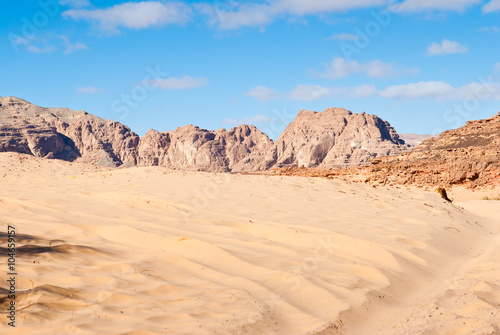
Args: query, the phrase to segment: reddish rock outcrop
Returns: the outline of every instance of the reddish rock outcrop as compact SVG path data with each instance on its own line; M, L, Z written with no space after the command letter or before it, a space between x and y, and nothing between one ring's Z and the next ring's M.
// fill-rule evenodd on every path
M388 184L447 185L465 184L472 187L488 185L500 185L500 113L488 119L471 121L459 129L445 131L437 137L429 139L423 142L412 151L395 157L384 157L373 161L367 168L370 173L370 180Z

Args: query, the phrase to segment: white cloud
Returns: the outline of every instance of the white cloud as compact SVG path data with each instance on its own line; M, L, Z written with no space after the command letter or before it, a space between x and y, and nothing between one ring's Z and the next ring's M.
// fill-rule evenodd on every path
M31 42L26 38L21 37L17 36L12 39L12 43L13 43L17 45L27 45Z
M28 44L27 46L26 44L26 50L32 53L45 54L54 52L56 50L53 46L49 45L43 46L37 46L32 44Z
M379 60L376 60L368 63L362 64L357 61L349 61L341 57L336 57L330 64L326 65L326 71L321 73L314 72L312 73L320 77L332 79L344 78L357 73L363 74L369 77L373 77L378 78L401 74L404 73L418 73L419 69L407 69L403 67L398 67L390 63L385 63Z
M468 47L457 42L444 39L441 43L441 44L435 42L428 46L427 51L427 55L439 55L450 54L465 53L469 51Z
M148 80L146 83L150 85L153 85L159 88L167 90L173 90L177 89L181 90L198 87L202 87L208 85L208 80L204 78L195 78L188 76L184 76L176 79L175 77L164 79L160 79Z
M319 99L339 97L354 99L359 99L378 96L383 98L392 99L417 100L428 99L442 101L479 100L500 100L500 84L495 82L491 76L483 83L474 82L460 87L454 87L449 84L442 81L433 81L421 82L390 86L379 91L375 86L367 84L353 87L335 88L337 87L326 87L315 85L299 85L292 89L289 95L290 100L307 101L311 101Z
M376 87L372 85L365 84L359 86L342 88L332 87L325 87L317 85L299 85L292 89L288 96L291 100L304 101L311 101L319 99L335 97L345 97L353 99L358 99L373 96L378 94Z
M434 81L430 81L428 82L422 82L391 86L380 92L380 96L387 98L401 98L408 99L431 98L437 98L449 95L454 91L453 87L446 83L441 81L440 82Z
M455 11L462 12L469 7L480 4L483 0L406 0L402 2L393 5L389 8L395 12L420 12L436 10L445 11Z
M487 27L479 28L478 31L481 32L487 32L496 33L500 32L500 28L497 26L490 26L492 27Z
M500 74L500 63L497 63L495 64L494 73L499 74Z
M421 82L402 85L397 85L388 87L380 92L380 96L385 98L408 99L422 99L449 100L455 101L462 100L500 100L500 84L492 81L484 83L477 83L475 82L456 88L442 81L429 81L427 82Z
M104 9L96 9L92 10L84 9L74 9L63 12L62 15L77 20L86 20L96 23L101 30L111 33L119 33L119 27L123 27L137 29L142 29L154 26L159 26L167 24L182 24L188 21L191 14L191 9L186 5L180 2L173 2L163 3L155 1L145 1L141 2L128 2L120 4Z
M89 86L90 87L78 87L76 90L77 93L80 94L96 94L100 92L102 92L97 88L93 87Z
M76 8L86 7L91 5L89 1L90 0L60 0L59 3L60 5L64 5Z
M264 102L274 99L278 98L278 96L275 91L275 90L262 86L257 86L244 93L245 96L249 96L252 97L257 100Z
M350 41L355 40L358 38L355 34L343 33L339 33L331 35L327 39L339 40L342 41Z
M321 0L309 1L311 0L270 0L263 3L243 3L231 2L224 6L208 4L197 4L193 6L200 12L208 16L210 25L214 25L223 30L227 30L236 29L247 26L261 26L269 24L278 17L286 15L299 16L331 13L336 12L342 12L355 9L373 7L387 5L392 0L359 0L343 1Z
M489 2L482 7L482 12L485 13L489 13L493 12L498 11L500 10L500 0L490 0Z
M58 37L62 40L64 46L64 50L63 53L66 54L72 53L72 52L80 50L89 50L88 46L80 42L74 43L71 42L67 36L62 35Z
M304 85L299 85L292 89L289 95L291 100L306 101L311 101L319 99L324 98L330 97L332 95L332 91L328 88L317 85L308 85L302 84Z
M272 120L268 117L260 114L257 114L252 116L240 119L236 119L232 118L224 119L222 121L223 124L230 125L253 124L251 125L266 123L270 122Z

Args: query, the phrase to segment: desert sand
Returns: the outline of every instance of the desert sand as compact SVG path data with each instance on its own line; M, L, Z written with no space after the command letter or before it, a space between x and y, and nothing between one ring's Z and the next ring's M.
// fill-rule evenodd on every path
M500 334L500 202L480 200L482 194L458 190L449 192L455 203L447 203L435 193L413 188L377 187L321 178L181 172L155 167L112 169L55 160L45 160L13 153L0 153L0 231L2 238L1 284L2 312L7 308L7 276L6 236L8 224L16 228L16 328L9 327L4 313L0 325L0 334L357 334Z

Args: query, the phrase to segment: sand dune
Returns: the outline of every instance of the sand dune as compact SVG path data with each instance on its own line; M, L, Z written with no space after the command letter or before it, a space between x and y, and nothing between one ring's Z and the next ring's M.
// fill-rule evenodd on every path
M1 334L432 334L500 334L500 202L473 200L451 204L444 201L436 194L408 188L382 188L317 178L253 176L172 171L158 167L115 169L46 160L10 153L0 153L0 200L2 251L4 256L7 225L15 226L17 235L17 309L16 328L9 327L6 320L0 323ZM7 273L0 271L2 311L6 309Z

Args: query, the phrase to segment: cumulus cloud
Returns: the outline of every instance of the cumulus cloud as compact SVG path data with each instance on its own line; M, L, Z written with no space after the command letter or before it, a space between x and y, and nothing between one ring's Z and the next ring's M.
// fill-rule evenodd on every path
M80 94L96 94L100 92L101 92L98 88L90 86L86 87L78 87L76 90L77 93Z
M240 119L236 119L232 118L224 119L222 121L223 124L228 125L233 125L250 124L254 125L257 124L267 123L271 121L272 120L268 117L260 114L257 114L252 116Z
M417 69L409 69L389 63L385 63L379 60L377 60L363 64L355 60L349 61L341 57L336 57L330 64L326 65L326 71L319 73L313 71L313 74L320 77L332 79L344 78L354 74L363 74L369 77L373 77L378 78L408 73L416 74L420 71Z
M177 78L173 77L164 79L158 79L150 80L146 81L147 84L155 86L162 89L169 90L181 90L198 87L202 87L208 85L208 80L204 78L195 78L188 76L182 76L184 77Z
M500 0L492 0L490 1L482 7L482 12L485 13L489 13L493 12L498 11L500 10Z
M258 86L254 88L252 88L248 91L244 93L245 96L249 96L257 100L264 102L278 98L278 96L275 91L275 90L268 88L264 86Z
M452 41L445 39L440 43L435 42L428 46L427 51L427 55L433 55L456 54L461 53L465 53L469 51L469 49L466 45L462 45L456 41Z
M62 15L76 20L81 20L90 21L96 24L98 28L106 32L113 33L119 33L119 28L122 27L136 29L141 29L168 24L182 24L188 21L192 11L188 6L180 2L171 2L165 3L154 1L145 1L141 2L128 2L119 4L103 9L73 9L63 12Z
M216 26L220 29L225 30L236 29L248 26L263 26L269 24L278 17L287 15L300 16L340 12L356 9L373 7L386 5L392 1L388 0L360 0L342 1L320 0L311 1L309 0L271 0L263 3L245 3L231 2L223 6L204 3L195 5L195 8L200 12L208 16L209 24Z
M437 10L444 11L454 11L463 12L469 7L480 4L483 0L406 0L399 3L392 5L390 9L395 12L420 12Z

